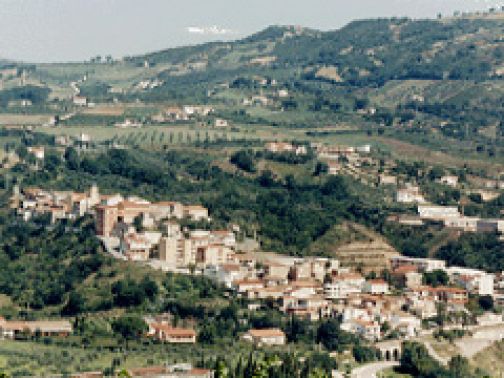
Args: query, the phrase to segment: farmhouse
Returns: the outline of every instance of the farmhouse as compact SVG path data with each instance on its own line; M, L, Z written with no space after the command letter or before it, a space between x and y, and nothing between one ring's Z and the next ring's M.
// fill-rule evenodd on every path
M22 335L34 335L38 333L42 336L50 336L65 337L70 335L73 331L72 325L67 321L63 320L59 321L8 321L1 317L0 318L0 338L16 339Z
M161 341L169 343L188 343L192 344L196 343L196 333L193 329L174 328L169 325L161 323L150 323L149 326L149 336Z
M45 156L45 150L43 146L35 146L31 147L28 147L27 149L28 153L30 153L34 155L36 159L40 160L44 160Z
M276 328L270 329L250 329L247 333L242 336L243 340L251 342L258 346L267 345L285 345L286 341L286 337L285 333L281 330Z
M445 175L447 176L442 176L438 181L439 183L447 185L452 187L456 187L459 179L458 176L450 175Z
M397 190L396 199L397 202L402 203L425 203L426 201L424 197L420 192L420 190L418 186L412 186L410 185L405 188Z

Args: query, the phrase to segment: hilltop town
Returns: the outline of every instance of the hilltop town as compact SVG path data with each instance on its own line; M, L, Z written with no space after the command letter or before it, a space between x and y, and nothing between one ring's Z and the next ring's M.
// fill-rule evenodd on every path
M412 340L430 335L437 322L441 321L447 329L463 331L483 326L504 327L503 315L486 311L479 316L467 311L468 304L479 298L480 307L485 300L497 307L504 306L504 274L457 266L448 266L444 260L402 256L396 253L385 262L386 268L377 274L373 271L365 275L362 270L341 265L339 259L319 257L291 257L280 254L245 249L239 226L231 224L224 230L212 229L212 219L208 209L200 205L187 205L173 201L151 202L136 196L124 196L120 194L101 194L97 184L84 192L44 190L36 187L16 188L9 202L19 218L26 221L48 214L48 225L89 216L93 217L96 236L114 259L125 260L167 272L207 277L221 287L228 295L245 300L250 312L269 305L286 316L318 322L328 319L340 319L341 330L348 332L372 343L383 352L382 358L392 361L399 358L400 348L389 350L386 344L379 344L383 340ZM415 226L431 221L440 222L445 227L467 232L502 232L503 221L482 219L462 216L456 207L430 206L421 201L415 201L419 203L417 221L410 217L407 222ZM182 328L174 326L172 316L153 315L145 317L145 336L162 342L180 344L193 344L198 342L198 331L194 328ZM39 333L43 336L68 337L73 331L72 323L65 321L16 322L1 319L0 330L3 338L18 339L23 335ZM239 337L258 346L286 345L289 339L281 328L252 328ZM286 148L305 155L305 150L284 144L268 144L267 149L273 153ZM398 203L405 197L404 190L397 193ZM206 226L199 230L198 224Z

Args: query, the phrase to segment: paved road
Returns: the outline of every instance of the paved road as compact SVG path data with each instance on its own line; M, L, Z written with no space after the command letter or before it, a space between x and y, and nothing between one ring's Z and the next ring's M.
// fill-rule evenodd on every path
M378 373L383 370L394 366L398 366L400 364L396 361L383 361L379 362L367 364L353 370L351 376L353 378L376 378Z

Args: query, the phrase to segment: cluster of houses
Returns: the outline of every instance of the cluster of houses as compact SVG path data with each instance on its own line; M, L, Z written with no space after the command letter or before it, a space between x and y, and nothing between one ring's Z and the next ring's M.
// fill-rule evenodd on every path
M246 82L252 85L256 90L241 99L240 104L249 107L266 107L277 110L283 111L283 105L282 100L289 98L292 94L288 89L281 86L276 79L271 78L258 75L254 75L250 77L243 77L235 79L235 83L242 81ZM261 62L268 61L270 57L261 57L251 59L251 64L258 64ZM227 83L224 88L229 89L229 83ZM214 89L213 94L217 93ZM220 85L220 89L224 86Z
M399 203L403 203L407 204L416 203L420 204L427 203L427 201L418 186L407 183L404 188L397 189L396 196L396 201Z
M390 217L390 220L403 224L413 226L422 226L426 221L442 223L444 227L465 232L492 233L504 234L504 219L494 218L483 218L475 216L466 216L462 214L457 206L444 206L425 204L420 204L417 208L417 216L398 215Z
M216 230L190 229L181 226L181 220L210 221L208 210L201 205L187 205L177 202L151 202L135 196L124 197L120 194L102 195L95 184L87 192L79 193L68 191L48 191L38 188L24 188L22 192L17 189L11 199L12 205L25 220L39 214L50 214L53 222L62 219L73 219L89 213L95 217L97 234L107 247L112 240L116 241L114 252L125 259L141 262L156 262L157 266L167 270L203 274L240 296L249 300L249 310L257 309L267 301L286 315L293 315L315 321L325 318L337 317L342 319L342 328L370 340L380 340L384 335L384 324L405 337L412 337L420 333L422 320L436 315L439 303L444 303L447 312L464 312L469 295L492 296L497 304L503 303L504 276L490 274L480 270L446 266L443 260L416 258L394 255L389 258L390 276L387 280L367 277L347 267L342 267L338 259L318 257L294 257L262 252L243 252L239 250L234 227L230 230ZM149 336L168 343L195 343L197 336L194 330L173 327L162 319L147 320L149 327ZM440 220L448 224L461 217L457 207L419 205L419 219ZM286 342L282 330L270 329L266 330L251 330L242 338L258 345L280 345ZM449 276L449 286L433 287L424 285L424 273L443 270Z
M364 145L355 147L349 146L327 146L319 144L311 144L315 149L317 153L318 158L322 160L339 160L345 158L350 161L354 158L358 158L362 154L369 154L371 151L371 145Z
M234 261L226 264L209 266L204 270L204 274L251 301L250 309L255 309L265 301L272 301L278 310L289 315L294 315L314 321L324 318L338 317L342 319L342 328L370 340L376 341L384 336L382 329L385 323L405 337L413 337L420 332L422 320L433 317L437 314L439 302L445 304L447 312L464 312L470 294L493 296L497 304L502 296L493 292L496 288L500 290L503 282L501 277L478 270L459 267L446 267L445 262L441 260L395 256L390 259L391 278L388 282L382 279L367 279L359 273L340 266L338 260L323 258L295 258L271 254L249 254L233 254ZM423 284L423 273L444 270L450 279L450 286L432 287ZM256 340L258 336L253 333L245 335L247 340ZM253 341L259 344L271 344L271 341ZM278 330L267 330L272 335L276 335ZM281 336L276 339L281 342Z
M396 193L396 201L399 203L412 204L416 203L419 204L428 203L424 195L421 191L419 187L410 183L406 183L403 188L398 189ZM436 180L437 183L449 186L455 188L457 187L459 179L458 176L452 175L445 175ZM395 179L394 182L385 182L391 184L397 184L397 179Z
M396 193L396 201L399 203L413 204L414 203L418 204L417 208L418 216L414 217L410 216L397 216L390 219L403 224L412 225L423 225L425 221L430 221L441 222L445 227L466 232L491 232L504 234L504 219L495 219L483 218L475 216L467 216L461 213L457 206L442 206L429 204L421 192L419 187L415 185L407 184L404 188L398 189ZM444 176L439 180L447 185L456 186L458 181L458 176Z
M151 202L135 196L125 197L118 193L109 195L101 194L97 186L93 185L87 192L60 191L51 191L38 188L25 188L21 191L17 186L11 199L11 207L26 221L38 215L48 214L52 223L64 219L75 219L90 213L95 219L96 233L109 251L124 259L140 262L151 262L158 267L168 271L186 271L191 267L202 270L209 266L223 265L234 261L236 246L236 225L234 230L210 230L182 228L179 222L185 220L196 222L210 221L208 209L200 205L187 205L173 201Z
M280 89L267 96L267 95L263 94L257 94L244 98L241 103L242 105L247 106L256 107L254 106L263 107L268 107L279 106L278 100L288 98L289 96L289 91L285 89ZM265 81L260 81L260 85L268 85L263 83Z
M331 175L335 175L341 173L345 167L351 169L355 167L359 167L366 162L370 164L372 163L372 159L368 156L371 151L371 145L364 145L355 147L349 146L327 146L320 143L311 143L310 147L316 154L318 159L326 163L328 167L328 173ZM265 149L272 153L293 153L296 155L304 155L308 154L308 148L304 145L297 145L293 143L285 142L270 142L265 145Z
M146 336L164 343L177 344L195 344L197 341L197 334L195 330L191 328L185 328L175 327L171 325L171 319L163 315L153 317L145 317L144 319L148 325L148 331ZM262 346L285 345L287 340L285 334L282 330L275 328L271 328L267 329L250 329L240 337L242 340L252 343L257 346Z
M34 187L27 187L21 190L16 186L13 191L13 195L10 200L11 208L16 209L18 215L26 221L37 215L49 214L52 223L62 219L75 219L91 211L93 207L97 206L101 200L98 188L95 184L87 193L81 193L70 191L50 191Z
M179 202L159 202L153 203L135 196L124 197L120 194L105 195L100 193L98 186L94 185L86 192L61 191L51 191L38 188L25 188L21 191L17 186L11 199L11 205L24 220L28 220L37 215L49 214L51 222L66 219L75 219L89 213L95 217L97 235L109 245L113 244L124 258L135 261L146 261L155 259L172 268L180 267L185 268L192 265L204 267L211 264L225 263L236 245L236 239L233 231L221 230L214 231L182 229L177 221L185 219L197 222L210 220L208 210L200 205L185 205Z
M359 167L364 163L372 164L372 159L368 155L371 151L371 145L364 145L355 147L351 146L328 146L317 143L312 143L311 146L314 149L319 160L325 162L328 167L328 174L333 175L340 174L345 168L349 169L350 174L355 175L355 172L351 172L357 167Z
M152 117L152 121L158 123L164 123L183 122L200 117L206 117L213 113L215 109L211 106L203 105L187 105L183 106L171 106L164 109L161 113L156 115Z
M293 153L296 155L307 155L308 151L305 145L296 145L291 143L285 142L270 142L266 144L265 148L268 152L281 154L282 153Z
M504 219L492 219L468 216L461 214L456 206L444 206L418 205L418 211L419 217L424 220L438 221L443 222L445 227L452 228L467 232L487 232L504 233Z
M186 105L184 106L171 106L167 107L161 112L151 117L151 121L155 123L167 123L186 122L194 120L200 120L204 118L207 118L213 114L215 110L212 106L202 105ZM228 120L216 117L213 117L209 120L214 128L227 128L230 124Z
M161 80L157 79L149 79L147 80L143 80L139 82L135 85L134 89L139 91L143 91L151 89L154 89L163 85L165 83Z
M71 136L63 134L64 135L59 135L55 137L55 145L66 147L73 146L79 149L86 149L90 147L92 142L92 139L90 135L86 133L81 133L76 136Z

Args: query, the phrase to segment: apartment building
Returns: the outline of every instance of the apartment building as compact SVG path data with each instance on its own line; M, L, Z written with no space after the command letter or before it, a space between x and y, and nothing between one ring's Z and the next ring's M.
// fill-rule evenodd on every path
M324 294L327 299L344 299L353 294L361 293L363 285L365 281L364 277L362 275L355 273L346 273L337 275L331 278L331 281L324 283Z
M403 256L394 256L390 258L392 269L396 269L399 267L407 265L411 266L415 266L419 272L429 272L435 270L444 270L446 267L446 262L443 260L424 258L418 258Z

